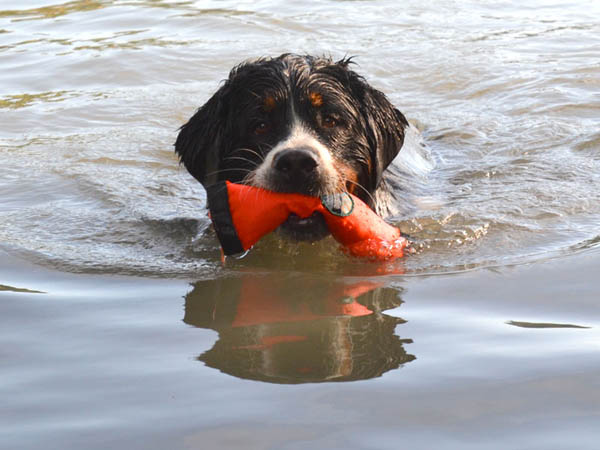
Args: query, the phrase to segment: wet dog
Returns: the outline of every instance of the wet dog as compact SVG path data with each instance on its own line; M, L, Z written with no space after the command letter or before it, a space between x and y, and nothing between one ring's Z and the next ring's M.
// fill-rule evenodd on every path
M402 147L408 122L400 111L391 104L383 93L375 89L350 68L351 59L334 61L330 58L285 54L275 58L263 58L242 63L231 70L228 78L218 90L181 128L175 144L175 150L188 171L205 186L221 180L243 183L275 191L320 196L342 191L353 193L381 215L385 215L393 194L386 181L391 175L385 171ZM283 234L295 240L318 240L329 234L321 215L315 214L305 220L293 215L279 228Z

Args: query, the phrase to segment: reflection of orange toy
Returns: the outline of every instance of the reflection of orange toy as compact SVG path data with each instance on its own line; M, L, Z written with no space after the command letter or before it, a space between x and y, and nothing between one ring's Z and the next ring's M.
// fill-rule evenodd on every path
M352 255L377 260L388 260L401 257L408 242L401 234L399 229L388 224L358 198L348 193L342 193L321 198L307 196L299 194L278 193L254 187L226 182L222 182L207 188L208 205L215 230L226 255L240 253L249 249L263 236L273 231L293 213L302 218L307 218L316 212L322 215L332 236Z
M385 286L385 280L378 281L341 277L320 276L300 273L241 271L233 277L220 277L196 282L192 291L186 294L184 322L194 326L217 331L219 336L213 347L198 358L209 366L240 378L279 383L295 383L364 380L378 376L416 358L405 351L404 345L411 343L411 339L401 339L396 334L397 326L406 322L398 317L387 315L383 311L400 306L402 288Z

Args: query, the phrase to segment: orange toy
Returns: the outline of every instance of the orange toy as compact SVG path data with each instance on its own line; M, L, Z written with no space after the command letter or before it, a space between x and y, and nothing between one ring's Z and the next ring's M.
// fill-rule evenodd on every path
M399 229L388 224L358 198L348 193L341 193L320 198L298 194L278 193L250 186L236 184L226 181L207 187L207 198L211 219L225 255L241 253L249 249L263 236L273 231L293 213L302 218L306 218L317 212L323 215L328 228L332 235L350 255L377 260L388 260L402 257L404 248L408 245L408 241L403 237Z

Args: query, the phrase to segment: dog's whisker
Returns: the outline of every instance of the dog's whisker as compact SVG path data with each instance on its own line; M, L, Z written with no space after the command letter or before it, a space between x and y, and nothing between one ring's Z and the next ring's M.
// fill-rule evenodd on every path
M373 204L374 206L376 203L376 201L372 194L364 187L359 183L358 183L346 178L342 178L344 182L352 184L359 188L366 193L368 197L369 197Z
M256 98L261 98L261 95L260 95L256 92L253 90L249 90L248 92L254 96Z
M257 163L247 158L234 156L228 156L230 157L225 157L224 160L240 160L248 163L255 167L255 166L259 165Z
M242 202L245 202L252 193L255 197L255 201L257 202L259 201L259 197L260 195L264 195L264 193L262 189L257 189L259 190L254 190L246 192L243 199L242 198ZM253 174L249 174L242 180L241 184L249 185L253 185L251 183L251 179Z
M252 186L254 185L255 172L253 171L249 171L243 178L240 182L240 184L242 184Z
M256 155L262 162L264 159L264 155L263 155L259 152L255 150L248 148L241 147L236 149L231 152L231 155L233 155L238 152L247 152Z
M249 169L237 168L227 168L225 169L221 169L216 171L210 172L205 175L207 177L229 171L251 172L253 171Z
M272 150L275 146L276 145L265 143L262 145L268 149L266 150ZM262 148L261 149L262 151Z

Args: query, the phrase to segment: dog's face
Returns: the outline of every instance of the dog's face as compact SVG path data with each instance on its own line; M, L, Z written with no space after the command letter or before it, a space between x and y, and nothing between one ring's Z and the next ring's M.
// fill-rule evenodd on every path
M348 68L349 60L334 62L330 59L285 54L277 58L246 62L233 69L223 86L195 114L181 129L175 145L181 160L191 174L205 186L221 180L244 183L274 191L318 196L344 191L349 191L375 208L374 193L381 181L382 173L402 147L407 122L403 115L391 105L382 93L369 86L362 78ZM299 240L316 240L328 234L323 218L317 213L306 220L292 215L281 228L284 234Z

